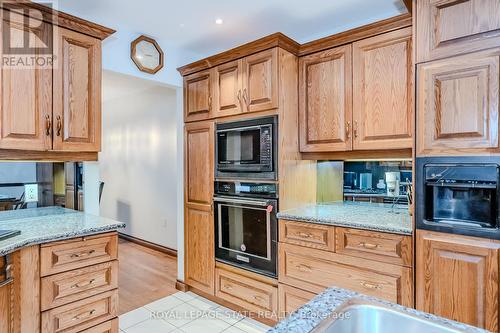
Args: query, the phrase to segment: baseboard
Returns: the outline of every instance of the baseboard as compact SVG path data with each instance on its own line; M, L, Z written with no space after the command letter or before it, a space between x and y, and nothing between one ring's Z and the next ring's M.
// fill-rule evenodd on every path
M173 257L177 257L177 250L176 250L160 245L135 237L126 234L120 233L119 232L119 237L136 244L155 250L163 253Z
M189 286L182 281L178 280L177 279L175 286L176 289L180 291L185 292L189 291Z

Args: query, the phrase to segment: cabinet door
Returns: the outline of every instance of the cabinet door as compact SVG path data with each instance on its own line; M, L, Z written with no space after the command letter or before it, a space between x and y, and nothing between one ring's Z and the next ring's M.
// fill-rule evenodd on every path
M496 0L417 0L416 5L416 23L417 57L419 63L427 61L494 47L500 45L500 1Z
M500 48L489 50L418 65L417 88L417 155L458 155L499 153L500 149L498 132L499 128L499 92L500 62Z
M101 40L59 27L54 30L54 37L57 41L56 60L55 60L53 93L54 99L54 134L53 149L60 151L79 151L100 152L101 137Z
M499 273L499 251L500 246L498 242L482 239L423 231L417 231L416 301L417 309L486 329L493 332L498 332L499 327L498 323L499 313L498 303Z
M412 32L411 27L359 41L353 44L353 101L354 139L353 146L355 150L389 149L412 148L413 118L413 97Z
M214 122L196 123L186 124L185 131L185 203L195 203L207 205L212 205L214 174Z
M13 332L12 327L12 315L13 315L11 299L11 294L12 283L7 284L0 287L0 333L9 333Z
M212 86L210 70L204 70L184 77L184 117L186 122L191 121L195 121L209 119L212 115Z
M212 209L212 205L204 205L187 203L185 210L185 282L190 286L198 289L211 295L215 295L215 268L214 223Z
M316 294L296 288L279 283L278 287L278 291L279 301L278 300L279 308L279 313L282 318L289 315L311 300L313 298L317 295Z
M243 94L243 100L245 104L244 111L253 112L268 110L273 109L278 107L278 48L267 50L247 57L243 59L244 69Z
M348 151L352 149L351 127L352 115L352 45L348 45L299 58L299 107L300 151L308 152Z
M51 149L52 145L50 126L52 114L52 69L45 67L16 65L10 66L3 65L1 71L0 108L0 149L9 149L35 150L42 151ZM24 26L23 17L12 12L4 11L1 28L3 35L10 35L10 44L14 46L24 45L25 37L27 33ZM39 48L42 43L41 39L50 36L50 25L33 20L33 33L41 37L33 38ZM4 47L3 43L0 43L0 55L7 57L11 56Z
M214 81L213 97L214 107L214 117L220 117L238 114L242 111L242 76L243 60L237 60L232 62L224 64L214 68L212 73Z

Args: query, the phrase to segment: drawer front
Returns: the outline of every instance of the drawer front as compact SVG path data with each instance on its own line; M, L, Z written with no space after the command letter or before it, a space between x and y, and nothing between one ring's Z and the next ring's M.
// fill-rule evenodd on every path
M95 326L102 323L116 318L117 314L118 291L114 290L73 303L50 310L42 313L42 333L60 333L58 332L71 333L78 332Z
M286 285L280 283L278 287L279 303L279 310L280 318L284 318L308 302L317 295L317 294L299 289Z
M336 228L336 252L342 254L350 255L363 258L407 266L411 267L413 254L412 247L412 238L407 236L361 230L344 228Z
M119 331L119 326L118 319L114 319L114 320L109 321L98 325L83 331L80 332L82 333L118 333Z
M109 234L104 236L97 236L81 238L64 242L55 243L54 245L43 246L41 249L41 277L46 276L80 268L117 259L117 253L118 239L116 234Z
M282 242L304 246L331 251L334 251L335 246L334 227L320 225L316 225L308 223L295 222L283 220L280 220L279 227L279 241Z
M328 287L335 286L353 290L365 294L408 306L413 306L413 293L411 269L389 264L332 253L285 244L280 244L279 281L298 288L318 293Z
M216 296L227 301L252 311L268 311L277 312L277 289L276 287L241 275L218 268L216 271Z
M104 292L118 288L118 261L114 261L83 268L42 278L41 283L41 305L42 311L44 311L63 305Z

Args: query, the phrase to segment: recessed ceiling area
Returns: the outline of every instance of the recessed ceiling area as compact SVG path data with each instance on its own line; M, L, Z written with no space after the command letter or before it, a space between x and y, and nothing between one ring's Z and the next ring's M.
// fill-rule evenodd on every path
M119 30L123 29L135 33L148 35L186 52L202 58L217 53L275 32L281 32L300 43L309 41L406 12L406 8L401 0L308 0L255 0L251 1L231 0L187 0L183 1L147 0L142 1L120 0L59 0L58 5L60 10L76 15Z

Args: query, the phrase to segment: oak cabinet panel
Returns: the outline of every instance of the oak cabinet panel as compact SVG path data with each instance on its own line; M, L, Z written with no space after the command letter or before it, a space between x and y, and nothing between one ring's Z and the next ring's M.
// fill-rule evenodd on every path
M352 51L351 44L299 58L299 107L300 151L307 152L343 151L352 150L352 143L350 129L352 118Z
M57 40L56 60L54 66L54 82L53 86L54 106L53 114L54 132L53 150L100 152L101 138L101 40L59 27L54 33Z
M498 133L499 125L499 102L500 48L489 50L418 65L417 114L417 155L480 154L499 153L500 149Z
M232 62L224 64L214 68L212 73L214 81L213 97L214 107L214 117L220 117L238 114L242 111L242 102L243 60L237 60Z
M12 283L7 284L0 287L0 333L13 333L12 321L13 309L13 305L11 299L11 294Z
M304 223L292 221L279 220L279 241L281 242L319 249L333 252L335 249L335 228L332 226L317 225L309 223Z
M185 208L185 281L188 285L214 296L215 278L215 264L214 233L213 213L210 205L191 204L187 204Z
M416 303L417 309L486 329L493 332L499 332L499 300L499 255L500 243L490 240L421 231L417 231Z
M416 25L417 57L418 63L423 62L498 46L500 42L500 2L496 0L417 0L416 5Z
M279 313L282 319L283 318L289 315L308 302L318 294L313 293L289 286L280 283L278 287L279 307Z
M206 70L184 77L184 106L185 112L184 117L186 122L191 121L195 121L209 119L212 115L212 89L211 74L209 70Z
M260 52L256 54L248 56L243 59L243 68L244 70L242 98L245 105L242 111L251 112L263 111L278 108L278 48L268 50Z
M203 122L187 124L185 125L185 200L186 202L210 205L212 204L214 174L214 122Z
M25 68L21 65L16 66L2 66L1 73L0 108L0 148L44 151L52 149L52 134L50 130L50 124L52 116L52 68L36 66ZM9 16L7 11L3 11L2 22L2 30L9 33L11 45L23 45L26 34L23 17L11 12ZM34 21L34 32L40 36L36 41L36 46L41 47L41 39L50 36L51 28L49 24ZM4 48L4 45L0 45L0 55L5 56L10 56Z
M412 33L411 28L403 29L362 40L353 44L353 133L354 139L353 150L386 149L400 149L412 147L413 121L413 78L412 45Z

